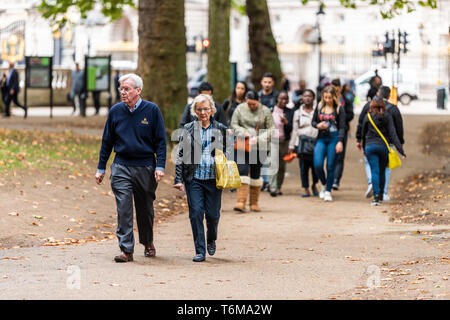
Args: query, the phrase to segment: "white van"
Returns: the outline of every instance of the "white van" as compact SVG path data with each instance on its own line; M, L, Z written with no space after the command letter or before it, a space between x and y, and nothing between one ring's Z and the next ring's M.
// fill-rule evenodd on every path
M403 105L407 105L413 100L418 98L419 85L418 84L417 75L414 70L406 69L399 69L398 76L398 99ZM368 71L355 79L356 94L361 101L366 101L367 92L370 88L369 80L375 75L375 71ZM382 84L391 87L392 85L392 69L378 69L378 74L382 80ZM394 78L396 80L397 74L394 74ZM395 73L398 71L394 70Z

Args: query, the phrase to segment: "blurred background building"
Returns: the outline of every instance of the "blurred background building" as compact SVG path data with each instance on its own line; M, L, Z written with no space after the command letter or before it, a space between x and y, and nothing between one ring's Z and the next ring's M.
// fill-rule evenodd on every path
M322 74L332 78L351 79L371 69L391 66L390 58L371 56L380 41L384 41L385 33L399 30L408 32L408 53L401 58L401 67L413 70L419 74L419 87L422 92L433 91L437 83L449 84L449 38L450 0L439 0L437 9L417 7L417 11L388 20L381 19L378 7L359 2L356 10L343 8L338 0L328 0L322 14L318 15L318 3L313 1L303 7L299 0L268 0L272 29L277 42L282 68L295 89L299 79L305 79L309 86L313 87L317 84L320 46ZM138 15L135 9L127 8L120 20L111 23L96 10L83 20L77 12L70 12L66 15L69 21L61 30L54 30L36 9L41 0L0 0L0 36L1 46L0 67L6 69L9 60L16 61L19 69L23 64L25 55L53 56L56 73L54 86L65 87L75 62L84 63L84 55L112 55L112 69L135 70L137 66L138 30ZM236 62L240 78L244 78L251 70L248 49L248 18L233 10L231 15L230 28L231 43L230 62ZM185 0L186 45L201 46L201 39L208 39L208 0ZM206 67L207 55L197 51L187 53L187 70L189 78ZM319 34L320 27L321 45L318 44Z

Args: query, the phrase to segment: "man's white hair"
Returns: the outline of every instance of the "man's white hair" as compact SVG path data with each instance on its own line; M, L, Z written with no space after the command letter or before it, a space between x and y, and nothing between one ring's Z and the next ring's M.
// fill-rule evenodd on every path
M210 95L204 94L200 94L196 97L195 97L191 105L191 115L197 117L196 111L197 105L205 101L207 101L208 102L211 109L211 116L213 116L217 111L214 101Z
M142 89L143 87L143 81L141 77L133 73L129 73L124 75L119 78L119 84L128 79L130 79L133 81L134 87L134 88L138 88Z

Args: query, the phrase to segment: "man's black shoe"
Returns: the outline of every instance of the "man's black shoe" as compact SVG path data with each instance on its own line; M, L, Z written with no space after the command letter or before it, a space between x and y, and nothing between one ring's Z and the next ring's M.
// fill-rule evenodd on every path
M216 245L215 241L211 241L213 242L207 244L207 250L209 255L212 256L215 254L216 249Z

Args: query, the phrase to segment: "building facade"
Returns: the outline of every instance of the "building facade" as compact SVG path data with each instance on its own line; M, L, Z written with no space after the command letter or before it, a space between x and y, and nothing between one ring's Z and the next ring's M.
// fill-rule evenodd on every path
M449 38L450 0L438 0L438 9L433 9L418 7L416 11L388 20L382 20L378 7L361 2L356 10L343 8L337 0L326 1L324 13L318 21L318 2L310 1L306 6L297 0L268 0L272 29L277 42L283 71L295 86L299 79L305 79L310 87L314 87L318 83L319 53L320 48L322 73L331 78L351 79L370 69L391 66L390 57L372 57L372 50L376 49L377 43L384 41L386 32L406 31L409 35L408 53L401 56L401 67L415 69L419 72L421 88L433 87L439 82L449 84ZM0 0L0 40L2 44L1 66L5 67L9 58L21 62L24 55L54 56L54 64L66 68L73 68L75 61L83 63L84 55L111 55L113 67L130 70L137 68L138 26L138 15L136 9L126 8L122 19L112 22L101 15L99 10L92 12L87 19L82 19L76 11L67 13L69 23L61 30L54 30L36 9L41 0ZM230 19L231 62L236 62L239 75L246 75L251 67L248 50L248 18L233 10ZM208 37L208 0L185 0L185 19L187 45ZM191 51L187 56L187 71L189 76L206 67L207 54ZM318 45L318 25L323 43Z

